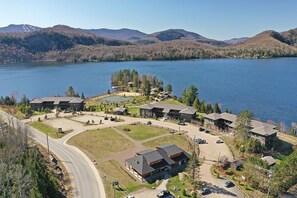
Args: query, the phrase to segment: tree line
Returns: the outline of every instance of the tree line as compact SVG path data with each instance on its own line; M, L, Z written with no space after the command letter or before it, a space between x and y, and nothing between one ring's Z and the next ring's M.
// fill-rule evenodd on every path
M30 140L28 130L20 127L11 127L13 122L10 120L8 124L5 125L1 119L0 124L1 129L0 136L0 197L16 197L20 198L39 197L65 197L59 190L59 185L54 175L48 171L47 167L42 155L38 149Z

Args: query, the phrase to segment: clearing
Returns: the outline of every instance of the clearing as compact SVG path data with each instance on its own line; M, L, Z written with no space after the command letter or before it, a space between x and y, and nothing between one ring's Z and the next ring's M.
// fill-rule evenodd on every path
M121 126L115 127L132 138L138 141L146 140L147 139L158 136L166 134L167 134L171 131L168 129L162 128L150 126L144 125L123 125L125 126Z
M106 157L111 155L111 154L125 150L134 146L134 144L121 135L114 131L113 129L109 128L103 128L105 129L96 130L92 130L84 132L81 133L75 136L68 140L68 144L78 147L80 149L88 155L90 159L98 159Z

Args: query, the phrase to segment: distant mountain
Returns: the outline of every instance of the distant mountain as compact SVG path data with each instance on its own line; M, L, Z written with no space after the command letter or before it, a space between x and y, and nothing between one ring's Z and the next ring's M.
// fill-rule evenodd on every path
M145 37L148 34L139 31L125 28L116 30L110 29L103 28L99 29L82 29L82 31L90 32L101 36L119 40L134 41L139 40Z
M199 34L181 29L171 29L154 33L148 35L139 31L127 29L113 30L104 29L96 30L87 30L61 25L48 28L39 28L27 25L22 25L13 29L10 26L1 29L9 32L0 34L0 63L28 62L37 61L70 62L109 61L157 60L177 60L211 58L260 58L283 57L297 57L297 28L282 32L278 32L271 30L266 31L249 38L232 39L226 42L210 39ZM8 27L12 29L6 30ZM22 27L22 30L17 29Z
M41 29L40 27L32 26L33 25L24 24L16 25L12 24L10 25L9 25L5 27L1 27L0 29L0 33L16 33L29 32L33 32Z
M137 41L138 43L143 42L147 42L150 44L152 43L163 42L179 40L195 41L193 42L203 43L216 46L224 46L228 45L224 42L223 41L219 41L207 38L196 33L187 31L182 29L171 29L163 31L162 31L151 34L142 39Z
M250 37L243 37L239 38L233 38L228 40L224 40L225 43L229 44L233 45L231 44L236 44L244 41L248 39Z

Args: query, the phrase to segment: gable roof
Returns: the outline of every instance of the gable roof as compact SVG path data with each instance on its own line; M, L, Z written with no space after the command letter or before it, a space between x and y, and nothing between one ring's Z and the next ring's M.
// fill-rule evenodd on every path
M85 101L84 100L78 97L46 97L41 99L39 98L35 99L29 103L34 104L36 104L46 102L53 102L53 104L59 104L61 102L77 103L81 103Z
M163 150L170 156L178 154L183 152L183 150L178 147L174 144L168 144L164 145L157 147L157 149L162 150Z
M163 158L161 154L160 156L160 153L158 151L154 150L145 150L147 151L143 151L139 153L139 154L143 156L149 164L156 161L164 159Z
M157 169L170 165L169 166L174 164L179 161L183 160L188 159L190 155L175 145L173 144L169 144L171 145L164 145L157 147L157 150L152 150L150 149L141 151L136 153L137 155L134 157L127 159L126 162L131 166L132 166L135 171L142 175L153 172L156 168ZM170 155L171 156L178 153L182 153L182 154L174 158L170 158ZM152 164L150 163L154 162L160 160L162 161Z
M163 102L154 102L152 103L143 105L139 108L143 109L147 109L150 110L154 108L156 108L163 109L163 113L169 113L171 111L179 111L179 113L188 114L194 114L198 111L197 110L190 106L188 106L180 104L170 104Z
M276 126L274 125L259 121L255 120L252 120L251 122L252 128L251 132L256 133L263 136L267 135L271 135L277 133L277 131L275 128ZM205 115L204 118L207 118L213 120L217 120L222 119L231 122L228 126L234 128L236 128L236 121L237 117L235 114L225 113L217 114L219 113L213 113L211 114Z
M270 166L276 163L276 160L271 156L264 156L266 157L262 157L261 159L267 162L269 166Z
M155 171L153 170L155 169L150 166L142 155L138 155L138 156L133 157L126 160L127 163L133 167L133 169L142 175Z

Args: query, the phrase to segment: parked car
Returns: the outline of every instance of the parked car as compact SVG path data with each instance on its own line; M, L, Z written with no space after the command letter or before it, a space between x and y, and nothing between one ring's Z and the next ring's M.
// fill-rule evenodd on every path
M206 195L211 193L211 190L209 188L205 187L201 189L200 194L202 195Z
M198 138L194 138L196 139L193 139L193 141L198 143L199 144L203 144L207 143L205 139Z
M168 196L172 194L169 193L171 192L167 190L163 190L159 193L158 193L157 197L163 198Z
M225 182L225 187L230 188L228 187L233 187L234 185L235 184L231 181L229 180Z
M210 133L210 131L209 130L205 130L205 133Z
M219 139L214 142L218 143L224 143L224 141L220 139Z
M135 196L129 195L125 198L135 198Z
M201 127L200 126L198 130L201 132L203 132L205 129Z
M116 119L112 117L111 116L110 121L116 121Z
M151 121L147 121L147 125L152 125L152 122Z

